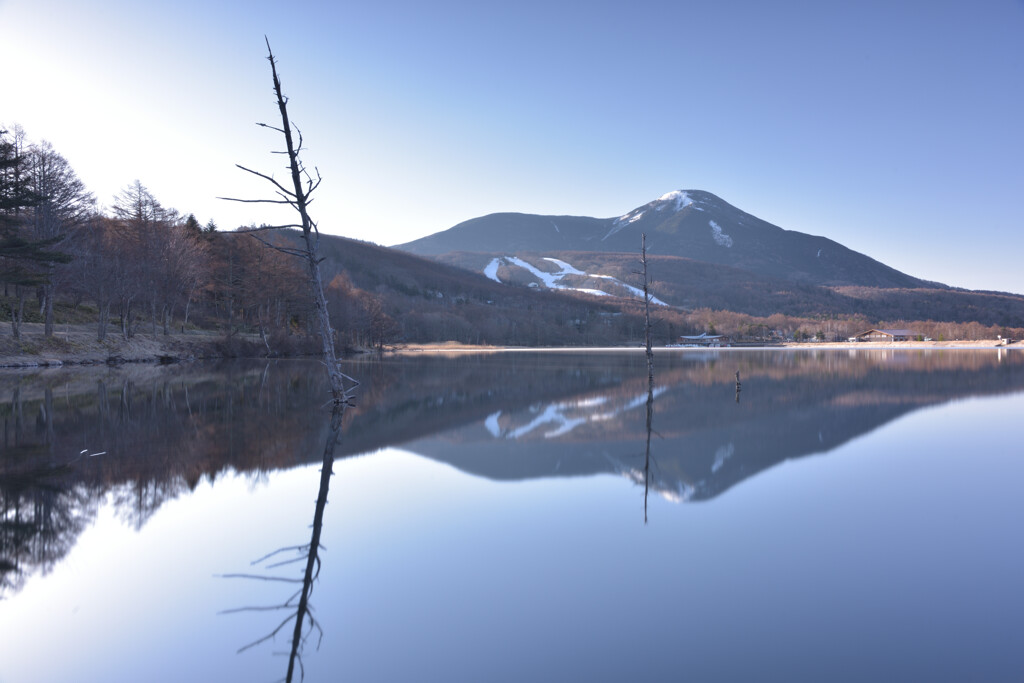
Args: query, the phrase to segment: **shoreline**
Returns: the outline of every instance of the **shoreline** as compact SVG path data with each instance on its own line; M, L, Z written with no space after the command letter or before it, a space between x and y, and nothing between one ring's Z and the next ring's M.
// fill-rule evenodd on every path
M1005 345L998 339L987 340L970 340L930 342L789 342L778 344L712 347L652 346L652 351L660 353L672 352L714 351L781 350L941 350L1018 349L1024 349L1024 341ZM538 347L471 345L452 342L414 344L387 350L387 355L418 354L443 354L538 351L549 352L603 352L644 351L645 346L610 346L594 347L578 346Z
M49 339L42 337L42 324L26 324L22 339L14 340L7 329L0 333L0 368L20 368L107 365L130 363L171 363L236 357L224 351L227 341L221 333L205 331L178 332L167 335L140 332L126 341L115 329L102 343L96 339L94 326L66 326ZM796 350L963 350L1024 348L1024 342L1004 344L998 339L985 340L881 342L792 342L759 346L717 347L681 347L653 346L655 352L734 351L775 349ZM541 352L602 352L643 351L643 345L600 347L571 346L543 347L476 345L449 341L399 345L385 350L385 355L461 355L469 353ZM234 339L250 343L260 343L254 335L239 335Z

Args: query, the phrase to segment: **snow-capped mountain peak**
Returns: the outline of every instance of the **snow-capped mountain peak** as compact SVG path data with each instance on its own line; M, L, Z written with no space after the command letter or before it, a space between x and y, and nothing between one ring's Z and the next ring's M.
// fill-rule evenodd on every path
M688 206L693 205L694 201L689 195L687 191L681 190L676 190L663 195L656 200L656 205L655 210L660 211L669 206L674 206L674 211L677 212Z
M614 220L608 233L603 237L602 242L620 231L625 227L643 218L651 209L655 212L661 212L668 208L673 213L677 213L685 208L692 206L699 211L705 210L697 205L700 201L693 198L687 190L674 190L643 206L635 209L619 217Z

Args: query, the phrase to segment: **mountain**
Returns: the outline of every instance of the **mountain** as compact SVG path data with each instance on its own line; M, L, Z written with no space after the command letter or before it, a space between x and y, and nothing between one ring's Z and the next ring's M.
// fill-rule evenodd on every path
M417 342L453 340L469 344L592 346L640 343L644 315L637 296L639 252L558 251L511 254L456 252L430 258L333 235L321 235L322 271L330 299L343 291L332 287L336 277L344 277L355 289L348 294L376 300L394 323L389 341ZM710 320L722 333L738 334L776 313L806 319L842 319L846 322L831 329L834 337L843 338L884 321L938 321L1003 326L1003 330L982 332L961 327L922 328L923 335L974 338L980 334L1022 337L1024 325L1024 296L987 292L974 292L944 287L888 288L858 286L830 287L757 274L741 268L670 255L650 255L651 292L655 298L656 343L670 343L677 334L698 334ZM331 310L337 326L352 337L375 322L343 306ZM786 323L772 322L771 327L789 333L801 326L813 331L822 326L819 322L794 320ZM696 311L735 312L709 317ZM281 238L299 240L298 233L284 232ZM758 316L763 320L749 320L741 316Z
M941 284L924 281L901 272L827 238L783 229L742 211L709 192L679 189L615 218L599 218L500 213L472 219L441 232L395 247L402 250L430 257L460 251L514 256L526 252L587 252L638 253L641 233L646 233L649 255L675 256L745 270L755 275L808 285L895 288L947 288Z

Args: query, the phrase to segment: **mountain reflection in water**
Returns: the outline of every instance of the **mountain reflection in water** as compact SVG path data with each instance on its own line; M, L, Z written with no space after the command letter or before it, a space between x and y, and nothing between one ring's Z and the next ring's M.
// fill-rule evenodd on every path
M645 359L639 353L528 352L440 357L401 357L351 363L362 381L357 406L346 411L336 458L351 457L394 445L493 481L614 474L649 487L676 502L705 500L782 461L827 451L915 409L964 398L1024 390L1024 353L925 351L780 352L764 351L657 353L653 411L654 433L650 462L645 456L647 391ZM228 470L255 475L317 461L330 437L326 385L316 362L270 362L41 370L0 375L0 418L3 424L0 464L0 596L18 590L29 575L50 570L69 550L94 517L99 502L111 496L122 518L138 529L167 501ZM736 372L743 376L743 402L736 402Z
M698 501L715 497L739 482L782 461L827 451L915 409L967 397L1024 390L1023 354L994 352L981 354L874 352L857 351L849 353L744 352L657 356L654 411L656 465L651 486L669 500ZM513 410L497 410L482 420L406 443L402 447L473 474L501 481L614 473L640 483L646 481L644 460L646 380L635 357L631 373L608 387L548 401L537 400ZM743 376L743 403L737 401L736 372Z

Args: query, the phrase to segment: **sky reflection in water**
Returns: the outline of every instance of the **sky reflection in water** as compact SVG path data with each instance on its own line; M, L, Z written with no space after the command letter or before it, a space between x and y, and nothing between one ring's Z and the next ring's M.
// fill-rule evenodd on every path
M658 354L649 523L642 521L646 377L642 354L536 355L390 362L355 367L367 386L359 406L347 416L323 526L323 567L311 601L325 637L306 644L305 680L409 681L632 680L1013 680L1021 676L1024 555L1017 544L1024 459L1018 454L1024 385L1024 354L989 352L929 354ZM277 680L286 670L290 631L239 655L236 650L275 628L279 614L217 614L237 607L281 604L295 588L289 585L224 578L279 547L308 543L327 421L314 365L280 364L144 378L90 377L83 387L105 382L107 408L69 376L24 378L5 413L3 492L7 511L43 500L88 523L70 526L52 557L37 546L16 556L21 572L0 603L0 681ZM111 463L65 461L85 447L108 450ZM735 370L744 378L740 403L734 397ZM49 400L51 421L36 417ZM275 574L298 576L296 566Z

